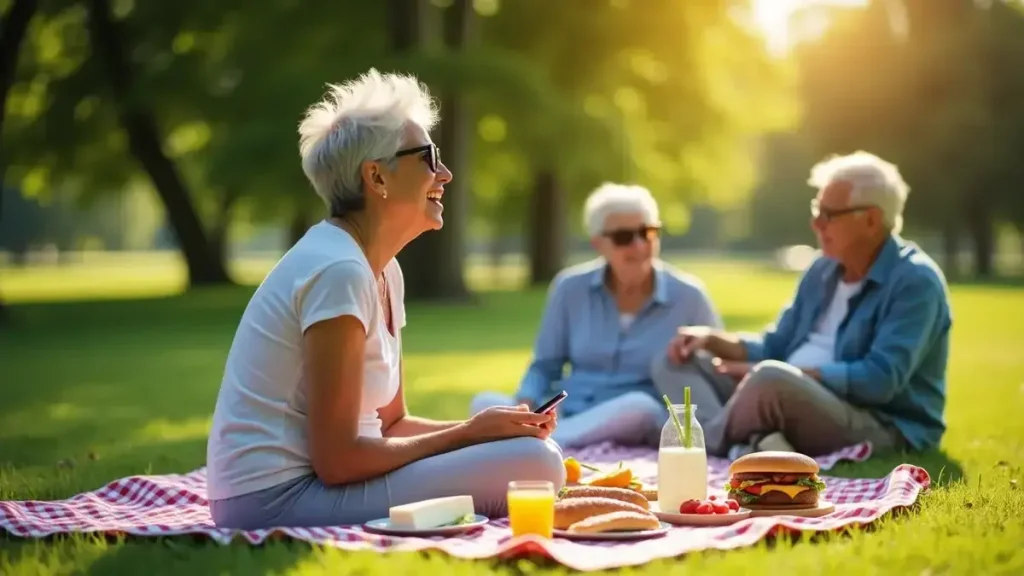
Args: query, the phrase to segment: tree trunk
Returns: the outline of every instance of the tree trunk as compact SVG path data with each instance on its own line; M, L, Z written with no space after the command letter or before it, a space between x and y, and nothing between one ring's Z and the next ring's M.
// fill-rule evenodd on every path
M959 254L960 250L958 229L953 219L950 219L943 228L943 232L942 239L943 243L944 263L943 267L944 273L948 279L958 278L960 273L959 266Z
M392 39L392 45L395 51L400 53L418 50L424 41L425 35L425 13L426 7L423 0L391 0L389 13Z
M133 73L126 55L124 30L112 18L109 0L88 0L88 27L94 52L104 64L120 120L127 134L131 153L147 172L167 212L169 221L174 229L180 250L187 262L190 286L231 283L225 264L211 251L211 243L188 193L186 186L174 163L164 152L156 120L151 110L140 104L133 93Z
M994 273L993 260L995 245L995 232L991 212L987 204L987 195L983 194L968 203L968 226L972 241L974 273L978 278L990 278Z
M1024 225L1023 223L1016 224L1017 238L1019 243L1019 247L1018 262L1021 267L1021 272L1024 273Z
M289 248L293 246L304 236L311 226L311 218L309 212L304 207L299 207L293 215L289 225L287 242Z
M455 177L446 187L444 198L443 226L440 230L426 233L410 243L399 256L406 285L406 298L412 300L465 300L469 295L465 280L466 241L465 236L469 190L468 182L469 176L468 147L471 137L471 120L464 96L457 93L448 93L441 98L441 122L439 128L438 145L444 151L443 160ZM472 32L473 12L471 0L456 0L444 11L443 26L444 43L449 51L462 50ZM422 23L409 21L414 17L423 20L422 5L416 0L409 2L393 0L393 4L415 4L407 16L394 22L395 46L397 50L410 50L414 45L413 40L422 41Z
M564 266L566 261L566 240L564 228L566 216L566 200L558 184L555 173L551 168L539 171L535 176L534 188L531 200L528 236L529 242L530 274L530 285L547 285Z
M222 192L214 223L209 233L210 249L214 257L225 264L230 261L229 246L230 241L229 234L233 208L240 196L233 190Z
M38 8L38 0L15 0L5 15L0 30L0 135L5 120L6 100L14 81L21 47L29 25ZM0 148L0 222L3 221L3 186L6 166L3 160L4 154ZM9 308L0 296L0 327L9 324L10 320Z

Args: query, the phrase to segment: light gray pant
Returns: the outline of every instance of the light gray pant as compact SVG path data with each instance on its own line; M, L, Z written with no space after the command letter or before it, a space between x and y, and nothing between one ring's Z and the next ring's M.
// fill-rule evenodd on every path
M756 364L739 387L733 378L715 372L709 355L701 353L692 361L682 365L673 364L663 355L652 364L652 375L656 386L674 402L682 402L682 390L686 385L691 387L691 402L698 406L696 416L704 431L708 454L726 456L731 446L746 443L754 444L768 434L780 433L796 451L813 456L823 455L863 441L870 441L876 451L884 451L902 447L903 439L895 428L884 425L865 410L855 407L837 397L823 385L789 364L771 360Z
M384 476L369 481L337 486L326 486L312 473L264 490L219 501L211 501L209 505L213 521L218 527L248 530L275 527L310 527L361 524L371 520L388 517L391 506L435 498L459 495L472 495L477 513L498 519L507 515L506 494L509 481L541 480L553 482L556 493L565 483L565 472L561 450L553 441L524 437L476 445L413 462Z
M646 445L655 447L659 446L661 430L668 417L666 408L649 394L635 391L625 393L611 400L606 401L584 411L565 418L560 417L551 438L564 448L576 448L607 441L622 445ZM484 392L475 396L471 402L470 411L471 415L493 406L509 406L517 403L513 396L492 392Z

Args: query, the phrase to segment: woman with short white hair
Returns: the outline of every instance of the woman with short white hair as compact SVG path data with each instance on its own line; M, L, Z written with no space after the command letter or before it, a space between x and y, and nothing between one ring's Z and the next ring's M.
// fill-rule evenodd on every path
M514 396L490 392L480 393L471 403L471 413L481 413L489 407L522 403L535 406L562 390L569 394L559 408L559 426L551 437L564 447L579 447L606 441L624 445L657 445L668 413L651 377L650 366L682 325L721 325L721 321L700 280L673 268L659 258L661 224L658 205L648 190L640 186L606 183L591 193L584 206L584 224L598 259L563 270L551 284L531 363ZM567 364L570 374L562 376Z
M210 514L218 527L243 529L354 524L388 516L390 506L445 496L472 495L479 514L504 516L507 485L511 480L545 480L562 487L565 473L560 450L547 438L555 427L554 415L534 414L524 406L493 408L464 421L442 422L408 415L403 391L401 330L406 324L403 277L395 257L406 244L424 232L442 227L444 185L452 179L428 133L438 120L435 105L425 87L412 77L371 71L358 79L331 87L328 97L309 109L300 126L302 167L310 183L330 210L330 217L313 226L282 258L254 293L243 315L228 356L208 442L207 467Z

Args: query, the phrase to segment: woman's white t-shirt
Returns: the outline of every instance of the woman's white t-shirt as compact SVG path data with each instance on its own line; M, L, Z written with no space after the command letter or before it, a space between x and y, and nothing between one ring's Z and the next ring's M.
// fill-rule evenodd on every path
M400 330L405 324L403 275L395 259L384 268L396 337L391 336L385 324L376 279L360 247L347 232L325 221L313 226L282 258L259 286L244 312L229 353L215 409L207 449L208 498L218 500L265 489L312 472L307 440L307 386L304 375L302 346L304 332L316 322L348 314L360 320L366 331L365 365L358 434L370 437L382 437L382 424L377 412L394 398L400 385Z

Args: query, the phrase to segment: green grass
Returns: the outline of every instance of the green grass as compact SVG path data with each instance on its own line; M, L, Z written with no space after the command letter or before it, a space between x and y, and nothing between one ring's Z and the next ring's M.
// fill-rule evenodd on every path
M220 289L170 297L181 272L156 258L143 263L95 263L59 270L2 271L3 295L17 302L17 327L0 335L0 499L63 498L129 474L183 472L204 464L206 433L229 341L252 288ZM935 486L914 514L878 523L876 529L797 543L786 541L723 553L697 554L625 571L664 575L704 570L743 573L1020 573L1024 568L1024 492L1017 485L1024 456L1024 324L1024 288L961 285L953 288L954 325L948 412L949 429L940 452L842 466L838 475L881 476L902 460L922 465L931 472ZM187 539L108 541L78 536L42 542L0 538L0 573L338 573L421 573L434 567L450 574L531 571L530 565L458 561L441 555L348 553L296 543L273 543L257 549L241 544L223 547ZM474 306L410 306L406 341L409 404L416 412L440 418L462 417L472 393L485 388L512 390L526 364L544 293L486 291ZM682 262L683 266L703 277L732 329L756 329L772 319L791 293L795 277L740 263ZM474 286L488 283L487 272L476 269L469 275ZM257 279L266 263L242 266L243 273ZM74 302L75 294L87 294L91 302ZM113 300L145 294L148 299Z

